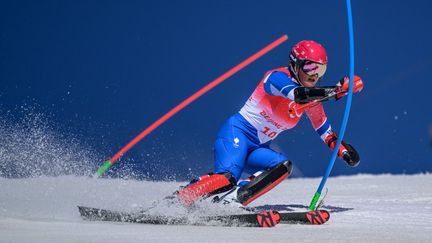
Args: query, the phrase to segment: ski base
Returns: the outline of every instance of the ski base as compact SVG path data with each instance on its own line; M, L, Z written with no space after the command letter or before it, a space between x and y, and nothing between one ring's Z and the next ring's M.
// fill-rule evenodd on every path
M86 220L95 221L105 221L124 222L148 224L181 225L210 225L225 226L248 227L273 227L279 223L288 224L307 224L318 225L323 224L329 220L330 216L329 212L325 210L321 210L301 212L289 212L265 211L256 213L210 216L203 216L195 217L177 216L155 215L139 212L120 212L102 209L79 206L78 207L81 217Z

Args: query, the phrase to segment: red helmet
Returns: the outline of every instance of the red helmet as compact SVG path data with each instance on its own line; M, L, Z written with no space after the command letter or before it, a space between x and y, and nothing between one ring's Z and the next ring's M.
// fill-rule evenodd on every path
M303 40L293 46L290 56L290 60L289 64L291 69L296 76L297 76L299 68L303 68L306 63L312 63L319 64L320 68L313 69L314 73L318 73L320 77L324 74L328 60L326 51L324 47L320 44L314 41L310 40ZM307 72L309 70L303 70Z

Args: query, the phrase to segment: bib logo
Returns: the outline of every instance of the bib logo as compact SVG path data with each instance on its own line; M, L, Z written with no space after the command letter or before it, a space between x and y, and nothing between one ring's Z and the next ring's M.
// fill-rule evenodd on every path
M299 108L297 104L296 105L295 101L293 101L289 103L288 106L289 109L288 110L290 118L301 117L302 113L298 114L298 108Z

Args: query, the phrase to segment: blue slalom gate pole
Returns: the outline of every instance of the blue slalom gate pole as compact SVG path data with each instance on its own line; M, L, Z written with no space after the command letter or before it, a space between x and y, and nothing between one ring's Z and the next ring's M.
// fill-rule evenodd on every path
M350 59L349 86L347 100L342 124L336 144L329 163L325 173L316 192L313 197L308 210L315 210L316 205L320 198L322 191L331 172L335 162L339 148L342 142L348 121L352 100L353 89L354 79L354 35L352 15L351 4L351 0L346 0L348 23L349 40L350 48Z

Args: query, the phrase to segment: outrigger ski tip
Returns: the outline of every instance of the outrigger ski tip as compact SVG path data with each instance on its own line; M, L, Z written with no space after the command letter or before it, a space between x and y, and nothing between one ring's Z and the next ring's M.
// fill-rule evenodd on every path
M303 224L318 225L323 224L328 221L330 217L330 213L325 210L320 210L300 212L289 212L267 211L251 213L211 216L202 216L191 218L184 216L178 216L156 215L148 214L141 212L122 212L86 207L82 206L78 206L81 217L86 220L95 221L105 221L124 222L148 224L184 225L213 225L224 226L247 227L272 227L280 223L283 224Z

